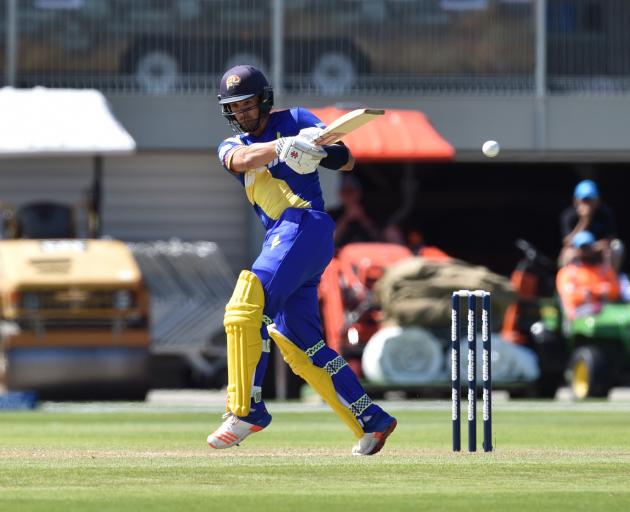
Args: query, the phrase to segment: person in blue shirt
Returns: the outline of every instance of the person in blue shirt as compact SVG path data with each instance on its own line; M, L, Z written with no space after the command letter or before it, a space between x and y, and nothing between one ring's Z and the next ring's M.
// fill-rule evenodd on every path
M322 146L315 143L324 126L310 111L299 107L272 112L273 91L263 73L252 66L240 65L227 70L221 81L219 98L222 114L236 133L219 144L218 156L223 166L244 188L246 195L266 230L261 252L250 269L240 273L233 295L227 305L224 321L228 351L228 388L227 411L220 427L207 437L210 447L220 449L235 446L253 432L257 432L270 425L271 417L262 398L262 384L269 357L270 339L274 341L293 371L305 380L349 427L358 439L351 452L356 455L371 455L378 452L396 426L396 419L372 402L345 360L324 342L318 306L317 285L334 252L333 233L336 225L326 212L317 167L346 171L353 169L354 160L348 148L341 144Z
M561 213L561 228L563 247L559 259L560 267L569 263L577 256L577 250L573 245L573 239L577 233L584 231L592 233L596 241L593 247L603 254L607 262L611 264L616 272L620 271L625 249L624 245L616 236L616 224L614 214L610 207L601 200L599 189L595 182L587 179L580 182L575 186L573 204Z

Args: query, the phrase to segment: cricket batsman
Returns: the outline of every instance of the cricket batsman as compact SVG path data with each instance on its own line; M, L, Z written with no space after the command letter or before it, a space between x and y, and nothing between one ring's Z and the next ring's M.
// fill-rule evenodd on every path
M226 310L224 322L227 337L228 381L227 411L219 428L207 437L209 446L218 450L240 444L248 435L268 427L272 419L262 399L262 383L268 362L271 339L275 342L292 370L306 381L327 403L359 440L352 450L353 455L373 455L379 451L396 426L397 420L371 401L344 358L327 346L323 338L318 306L317 288L321 275L333 256L333 233L336 225L325 211L318 175L318 167L349 172L354 167L354 160L348 148L342 144L320 146L313 142L325 126L309 111L299 107L272 112L273 91L263 73L252 66L240 65L228 70L221 79L219 98L223 116L237 134L224 140L218 148L218 156L225 169L239 181L266 231L261 251L250 269L241 272Z

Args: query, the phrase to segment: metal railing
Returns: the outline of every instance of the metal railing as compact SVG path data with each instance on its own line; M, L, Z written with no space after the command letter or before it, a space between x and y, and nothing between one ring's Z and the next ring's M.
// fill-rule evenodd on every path
M222 72L232 64L250 62L268 73L276 90L318 95L336 95L345 93L474 92L535 94L540 84L540 60L544 58L545 91L560 93L576 90L603 93L627 92L630 87L630 59L627 54L630 2L625 0L149 0L5 0L0 3L0 23L4 82L20 86L95 87L110 92L176 93L215 92ZM546 42L542 53L537 50L541 40ZM537 16L537 9L543 9L546 16Z
M225 306L231 295L236 279L217 245L212 242L182 242L177 240L128 244L140 268L150 294L150 325L152 348L153 352L187 354L206 353L215 349L225 354L223 320ZM214 338L219 338L221 342L215 347L211 346Z

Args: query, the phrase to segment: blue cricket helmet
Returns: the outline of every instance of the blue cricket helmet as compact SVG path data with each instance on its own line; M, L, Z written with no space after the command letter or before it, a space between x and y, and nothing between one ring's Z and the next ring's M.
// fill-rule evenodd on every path
M258 123L270 112L273 105L273 90L264 74L258 69L250 65L237 65L226 71L221 80L220 84L218 97L219 103L222 107L222 114L236 131L240 132L244 131L236 119L234 114L231 109L230 105L235 102L242 101L254 97L259 97L259 102L258 106L262 112Z
M237 65L226 71L221 80L218 98L221 105L228 104L232 102L241 101L264 93L266 89L271 89L267 79L261 71L254 67L249 65Z

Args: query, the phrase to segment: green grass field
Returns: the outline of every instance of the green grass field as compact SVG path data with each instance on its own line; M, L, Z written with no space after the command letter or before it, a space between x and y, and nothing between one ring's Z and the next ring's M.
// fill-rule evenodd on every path
M449 404L397 406L399 426L382 453L365 459L349 455L354 439L329 412L276 412L270 428L249 438L242 446L224 452L207 449L204 438L220 419L219 414L171 410L114 410L110 412L76 411L0 413L0 508L1 512L38 510L165 511L290 511L313 510L336 511L461 510L508 511L630 511L630 404L555 404L506 402L495 406L494 426L496 451L490 454L451 453ZM478 445L483 431L479 422ZM461 443L466 447L465 427Z

